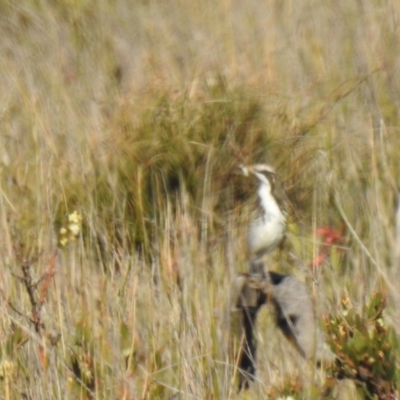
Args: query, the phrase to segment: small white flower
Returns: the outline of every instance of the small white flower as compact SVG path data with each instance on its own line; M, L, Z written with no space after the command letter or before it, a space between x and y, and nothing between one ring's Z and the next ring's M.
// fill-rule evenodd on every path
M80 231L80 225L78 224L73 223L68 225L68 230L70 231L72 235L77 236L78 236L78 235Z
M71 214L69 214L68 219L69 223L68 225L68 229L72 235L76 237L79 233L81 228L82 218L82 216L75 211Z
M82 216L75 211L73 213L69 214L68 219L69 222L77 224L80 224L82 220Z

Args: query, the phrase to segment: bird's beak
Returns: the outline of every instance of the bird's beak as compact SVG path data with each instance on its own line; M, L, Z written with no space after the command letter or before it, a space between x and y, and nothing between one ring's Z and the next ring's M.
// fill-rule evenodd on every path
M245 176L249 176L250 175L248 174L253 172L253 168L251 167L245 166L241 164L241 165L238 166L241 171Z

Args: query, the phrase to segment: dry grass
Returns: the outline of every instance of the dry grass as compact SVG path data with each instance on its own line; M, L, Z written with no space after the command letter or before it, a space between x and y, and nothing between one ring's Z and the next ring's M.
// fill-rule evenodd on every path
M386 319L400 330L398 276L400 244L395 220L399 178L400 126L399 33L400 7L397 2L297 1L172 1L61 0L4 2L0 6L1 131L0 136L0 279L2 318L1 324L2 398L61 399L91 398L108 399L235 398L234 365L228 348L227 307L231 282L238 270L246 270L239 206L249 191L234 173L236 164L264 160L276 166L295 211L290 228L290 255L270 257L271 267L300 275L310 283L318 307L332 313L345 293L360 310L374 291L383 290L390 296ZM259 323L259 383L243 398L265 398L271 386L302 377L296 358L273 327L267 312ZM19 278L23 261L39 256L30 268L35 282L47 271L57 245L57 232L74 209L83 216L82 236L58 251L55 270L41 313L40 336L30 321L32 309L24 284ZM340 228L343 222L347 225L343 249L335 249L323 267L314 270L308 266L318 250L315 228L326 225ZM313 392L306 386L299 398L312 398ZM352 388L343 388L343 397L352 398Z

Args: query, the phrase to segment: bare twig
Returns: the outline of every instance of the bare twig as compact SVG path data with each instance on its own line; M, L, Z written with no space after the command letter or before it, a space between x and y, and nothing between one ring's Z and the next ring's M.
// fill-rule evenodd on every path
M14 247L17 259L18 259L21 265L22 276L14 275L24 286L29 298L31 309L31 318L21 312L11 302L7 300L7 303L11 309L19 315L25 317L33 324L34 330L40 340L39 347L39 355L43 369L47 364L47 358L45 352L45 347L42 341L43 337L44 324L43 324L40 313L46 298L51 281L54 275L56 256L57 258L57 248L50 261L47 271L42 275L38 281L33 282L32 273L31 269L32 265L38 261L40 255L27 259L22 258L20 248ZM41 282L43 283L40 289L39 295L37 294L38 288Z

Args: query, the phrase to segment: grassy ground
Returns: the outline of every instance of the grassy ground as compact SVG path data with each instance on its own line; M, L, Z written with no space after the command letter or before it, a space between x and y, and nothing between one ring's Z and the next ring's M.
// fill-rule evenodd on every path
M110 0L6 1L0 3L0 107L0 254L2 399L63 399L90 398L107 399L225 399L238 397L233 381L234 363L229 351L228 313L229 291L236 272L248 269L244 257L243 202L250 190L234 170L239 163L268 162L276 167L292 205L289 246L282 254L269 257L270 268L294 274L307 281L320 311L334 313L344 295L361 311L375 290L388 294L387 321L400 331L398 272L400 265L400 219L396 207L399 180L400 124L399 32L400 8L398 1L235 1L114 1ZM303 366L274 327L269 313L264 312L259 322L259 381L243 398L266 398L272 387L287 386L303 379ZM324 226L343 229L343 243L329 252L329 258L318 268L309 267L319 248L315 229ZM68 230L68 216L75 210L84 218L79 236L57 250L62 226ZM343 398L354 398L354 388L340 384ZM298 398L312 398L310 388L305 384Z

